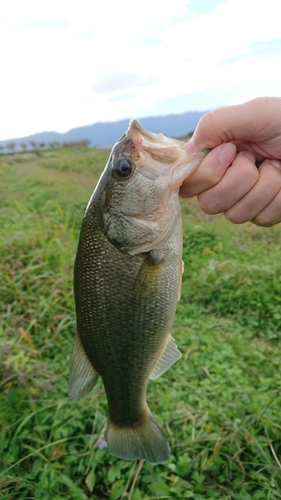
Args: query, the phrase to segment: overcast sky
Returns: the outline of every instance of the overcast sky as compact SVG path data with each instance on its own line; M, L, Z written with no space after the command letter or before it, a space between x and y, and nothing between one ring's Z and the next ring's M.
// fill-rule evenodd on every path
M180 113L192 110L206 110L221 106L239 103L261 95L281 95L281 47L280 0L141 0L137 1L119 0L10 0L2 4L0 19L0 40L1 52L0 75L0 140L24 136L37 132L51 130L63 132L75 127L102 121L113 121L124 118Z

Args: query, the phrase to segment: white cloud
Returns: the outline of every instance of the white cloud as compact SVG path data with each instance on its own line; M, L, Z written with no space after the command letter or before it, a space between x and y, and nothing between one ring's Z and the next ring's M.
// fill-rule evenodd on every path
M164 113L164 100L203 91L207 95L208 89L223 89L221 105L242 102L244 98L256 97L256 93L271 95L273 91L281 95L281 54L262 56L263 51L254 50L252 46L259 41L261 47L270 41L280 38L279 5L278 0L269 0L265 3L248 0L226 0L209 13L196 13L196 2L189 3L184 0L169 2L145 0L133 4L127 0L109 1L81 0L77 2L61 0L51 0L47 3L34 0L10 0L1 14L0 23L1 64L0 97L1 120L0 129L0 139L19 136L46 129L64 130L96 121L113 120L130 116L134 113L142 116L151 114L162 101Z

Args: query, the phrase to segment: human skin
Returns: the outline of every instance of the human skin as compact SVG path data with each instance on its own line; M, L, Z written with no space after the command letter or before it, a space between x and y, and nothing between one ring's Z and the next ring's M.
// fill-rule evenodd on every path
M225 217L233 223L237 224L249 221L261 226L271 226L281 221L281 97L261 97L239 105L222 108L207 113L200 119L192 138L184 147L188 152L193 153L209 147L211 150L194 173L185 180L180 191L180 195L187 198L197 195L200 207L205 213L210 214L224 213Z

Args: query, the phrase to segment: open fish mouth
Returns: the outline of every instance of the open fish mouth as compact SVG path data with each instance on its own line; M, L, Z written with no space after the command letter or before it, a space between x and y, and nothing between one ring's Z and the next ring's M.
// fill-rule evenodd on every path
M138 152L139 162L142 166L148 164L151 169L157 172L158 175L165 175L169 176L169 191L179 189L185 178L193 172L209 151L206 149L193 154L188 153L183 147L184 142L176 139L166 137L162 134L156 134L146 131L137 120L133 119L130 122L126 135L131 138L133 144Z

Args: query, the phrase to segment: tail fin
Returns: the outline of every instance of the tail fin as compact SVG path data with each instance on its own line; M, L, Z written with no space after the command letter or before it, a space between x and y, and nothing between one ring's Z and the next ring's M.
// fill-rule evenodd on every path
M155 420L152 414L148 411L145 421L138 426L130 427L119 427L114 424L108 418L106 437L109 453L125 460L142 459L154 464L163 463L169 460L170 452L169 446L164 435Z

